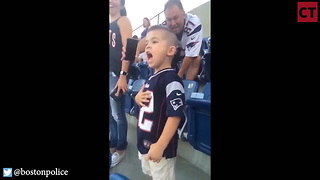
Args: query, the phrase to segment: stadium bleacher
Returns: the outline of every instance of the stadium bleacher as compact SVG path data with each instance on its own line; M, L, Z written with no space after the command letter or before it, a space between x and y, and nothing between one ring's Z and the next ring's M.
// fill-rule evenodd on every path
M134 117L138 118L139 108L139 106L135 103L134 99L136 95L140 90L144 83L145 83L146 79L139 79L135 80L132 84L132 86L128 92L128 97L126 98L130 98L130 101L133 102L133 103L129 105L131 107L130 110L129 114L132 116L136 116ZM127 101L129 101L128 99Z
M205 37L204 39L203 37L201 48L201 53L200 53L202 57L201 58L201 70L197 77L197 79L198 81L203 83L210 82L211 80L211 37Z
M211 154L211 125L210 127L211 121L211 83L209 82L205 84L205 85L202 92L203 96L195 96L194 99L192 95L187 101L186 99L186 103L189 107L188 115L187 115L189 120L188 125L188 131L187 138L189 142L195 149L200 151L210 156Z
M195 92L197 92L199 88L199 85L197 81L187 80L183 80L182 79L185 92L185 100L189 99L190 98L192 93ZM187 117L188 111L188 106L185 106L184 112L185 114L185 118L181 120L178 131L179 139L183 140L187 140L186 136L184 136L185 132L186 134L188 130L188 115Z

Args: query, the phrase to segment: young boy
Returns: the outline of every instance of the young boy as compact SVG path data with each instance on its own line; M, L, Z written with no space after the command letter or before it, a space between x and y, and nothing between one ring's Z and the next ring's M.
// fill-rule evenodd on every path
M175 175L174 168L177 152L178 138L177 129L183 115L184 103L185 102L184 91L182 80L177 74L175 70L171 68L171 63L176 51L177 40L176 35L166 28L161 26L152 26L148 31L146 38L146 45L145 52L147 56L147 61L150 67L154 69L155 72L149 77L135 98L136 103L141 107L138 120L137 145L139 153L139 159L141 159L142 165L142 171L146 174L152 177L153 180L175 180Z

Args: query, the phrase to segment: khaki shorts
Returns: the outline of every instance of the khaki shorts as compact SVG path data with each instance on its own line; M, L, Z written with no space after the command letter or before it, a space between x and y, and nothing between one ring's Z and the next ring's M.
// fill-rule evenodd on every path
M159 163L154 162L150 160L151 161L147 161L143 158L145 158L145 155L140 154L140 152L138 152L138 156L141 161L142 165L142 170L144 174L151 176L153 180L175 180L175 167L176 157L167 159L163 157L160 161Z

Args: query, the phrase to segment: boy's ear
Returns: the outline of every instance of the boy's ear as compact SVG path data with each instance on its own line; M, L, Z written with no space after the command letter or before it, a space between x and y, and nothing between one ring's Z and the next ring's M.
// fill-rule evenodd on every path
M167 52L167 55L170 56L174 56L176 52L176 47L174 46L170 46Z

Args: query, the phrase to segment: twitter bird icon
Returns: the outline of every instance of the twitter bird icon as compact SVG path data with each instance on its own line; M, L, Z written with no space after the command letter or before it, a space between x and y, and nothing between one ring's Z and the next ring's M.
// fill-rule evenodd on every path
M12 168L3 168L3 177L12 177Z

